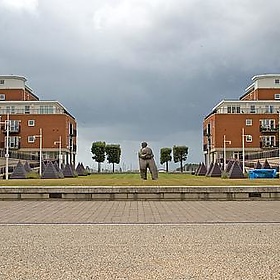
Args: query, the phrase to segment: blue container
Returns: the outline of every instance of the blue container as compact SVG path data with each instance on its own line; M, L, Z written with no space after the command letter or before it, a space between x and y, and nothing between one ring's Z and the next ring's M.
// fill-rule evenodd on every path
M250 179L261 178L275 178L276 176L276 169L253 169L255 170L250 170L249 173L249 177Z

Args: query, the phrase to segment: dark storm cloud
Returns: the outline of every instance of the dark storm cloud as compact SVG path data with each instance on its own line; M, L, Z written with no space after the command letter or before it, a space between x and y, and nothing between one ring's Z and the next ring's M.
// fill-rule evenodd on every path
M92 141L99 140L122 143L126 162L130 159L129 150L135 156L139 141L150 140L157 151L161 147L176 144L187 144L190 148L190 161L202 161L201 140L202 120L220 100L227 98L238 98L250 83L251 77L257 74L279 72L280 61L279 56L279 1L233 0L228 1L216 0L207 1L189 0L154 0L92 1L0 0L0 25L1 29L0 58L1 74L17 74L26 76L30 85L41 99L55 99L61 102L77 119L79 126L79 143L81 160L92 161L88 151Z

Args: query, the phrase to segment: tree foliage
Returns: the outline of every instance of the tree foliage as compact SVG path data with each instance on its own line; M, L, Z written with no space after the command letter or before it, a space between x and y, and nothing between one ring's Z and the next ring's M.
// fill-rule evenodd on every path
M107 146L106 144L105 150L107 157L108 162L113 164L113 174L114 172L114 165L115 163L118 164L120 163L120 159L121 151L120 145L116 144L108 144Z
M173 158L175 163L180 162L180 169L182 173L183 171L183 160L184 162L187 158L188 154L188 147L186 146L178 146L174 145L173 148Z
M168 172L168 162L172 160L172 156L171 155L172 149L170 148L161 148L160 153L160 163L163 164L165 163L166 165L166 172Z
M101 163L105 161L105 151L106 143L101 141L97 141L99 142L93 142L92 144L91 151L93 155L92 157L98 164L98 171L100 174L101 168Z

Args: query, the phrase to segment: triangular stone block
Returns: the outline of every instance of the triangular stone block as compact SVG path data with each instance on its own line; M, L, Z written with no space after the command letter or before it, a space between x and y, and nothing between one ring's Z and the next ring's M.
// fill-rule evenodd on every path
M213 166L208 175L206 176L213 177L221 177L221 169L219 165L218 166L217 161L214 165L213 163Z
M25 169L23 164L22 164L20 160L17 164L17 165L10 177L12 179L26 179L27 175L27 173Z
M76 166L76 171L79 177L80 176L86 176L87 174L87 172L82 163L78 163L77 168Z
M206 175L207 177L209 175L213 167L214 163L212 161L211 163L207 170Z
M42 161L41 164L42 169L42 173L45 171L46 167L46 165L44 161Z
M260 162L259 163L259 159L256 164L255 169L262 169L262 166Z
M228 178L233 179L239 179L244 178L244 174L243 173L239 163L236 160L232 165L230 171L228 173Z
M262 169L271 169L270 165L267 160L268 159L266 159L262 167Z
M58 172L56 168L52 162L49 162L46 167L42 175L42 179L55 179L62 178L60 172Z
M31 172L32 170L28 162L26 161L24 165L24 167L27 173Z
M195 175L197 175L201 167L202 162L201 164L200 162L195 172Z
M228 173L230 170L234 162L235 161L230 160L226 166L226 172Z
M64 177L63 172L59 167L57 160L56 162L55 160L54 165L60 176L62 179Z
M63 170L63 173L64 177L76 177L76 175L71 165L70 164L66 164Z
M205 176L207 172L207 169L204 163L201 163L199 170L197 172L197 176Z

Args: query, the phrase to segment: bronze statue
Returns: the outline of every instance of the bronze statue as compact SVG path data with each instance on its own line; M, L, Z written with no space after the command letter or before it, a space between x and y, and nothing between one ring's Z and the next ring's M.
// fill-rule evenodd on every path
M148 167L151 174L153 180L156 180L158 177L158 172L157 167L155 163L154 156L152 151L151 148L149 148L146 142L142 142L141 144L141 148L139 152L139 161L140 171L140 175L143 180L147 180L147 171Z

